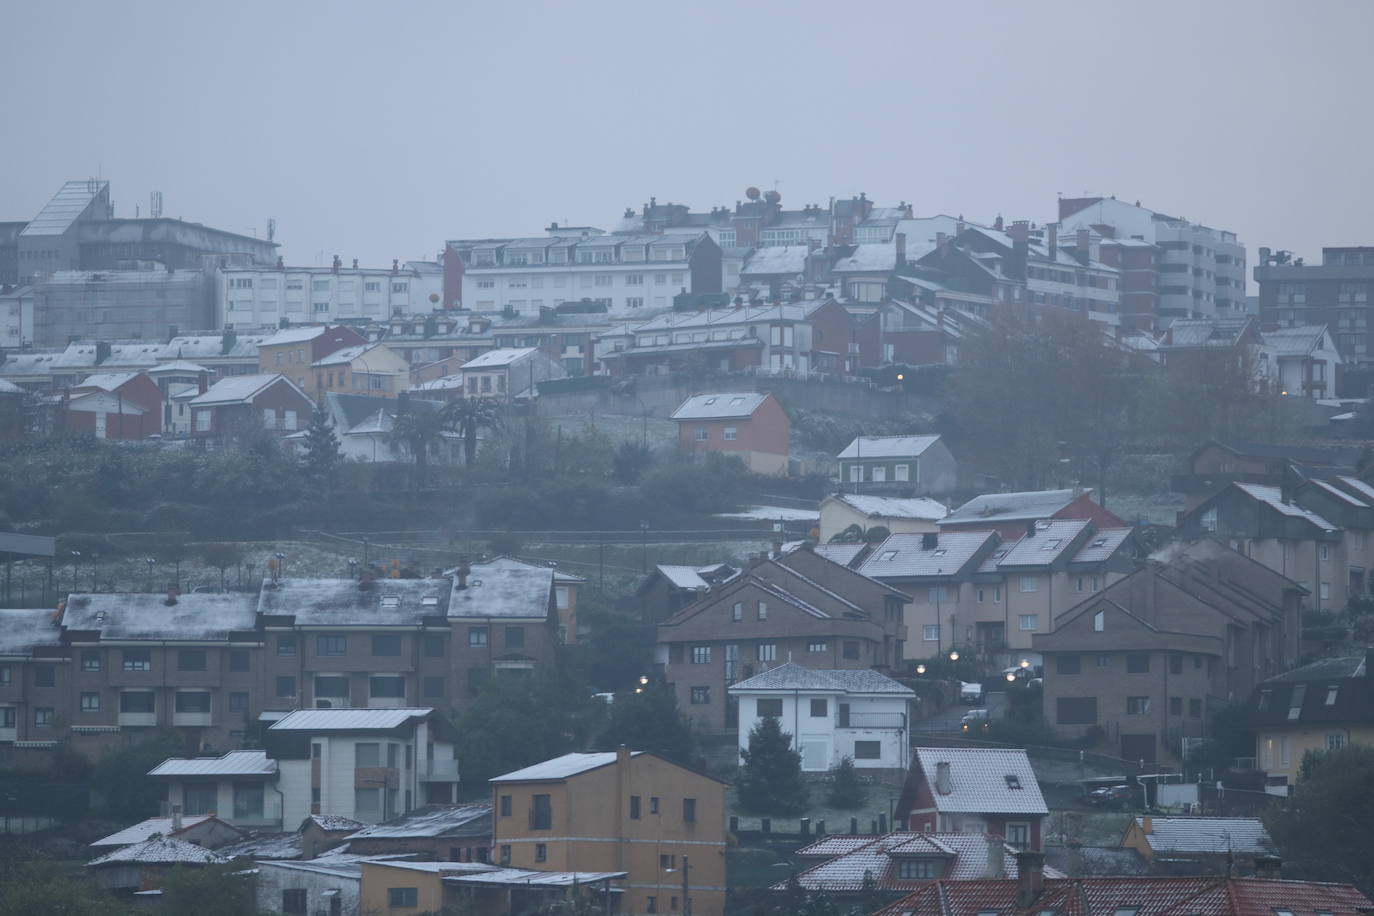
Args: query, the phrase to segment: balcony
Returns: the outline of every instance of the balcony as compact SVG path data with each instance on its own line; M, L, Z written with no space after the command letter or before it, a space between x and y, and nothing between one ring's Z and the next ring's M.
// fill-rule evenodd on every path
M210 712L178 712L173 713L172 725L177 726L188 726L207 727L213 724ZM121 714L121 724L125 724L123 720L125 716L134 714Z
M850 712L847 723L842 723L841 728L860 729L902 729L906 727L907 723L905 714L896 712Z
M118 725L125 727L153 727L157 725L157 714L153 712L119 712L118 717Z
M421 782L457 782L459 778L459 761L455 759L432 759L419 761L418 777Z

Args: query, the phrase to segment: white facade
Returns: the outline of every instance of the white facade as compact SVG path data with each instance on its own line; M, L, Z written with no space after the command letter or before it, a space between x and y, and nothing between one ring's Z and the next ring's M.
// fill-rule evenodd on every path
M280 862L263 860L255 864L257 873L255 887L257 910L263 913L285 913L288 896L299 898L303 893L306 914L358 914L360 907L361 866L347 860L323 861Z
M293 324L336 321L342 318L372 318L383 320L396 313L414 314L436 310L440 304L429 297L442 295L442 273L403 265L397 269L277 267L235 267L220 269L216 275L216 319L220 326L243 328L277 326L284 319Z
M21 286L0 294L0 348L17 348L27 343L32 343L34 336L34 295L32 286Z

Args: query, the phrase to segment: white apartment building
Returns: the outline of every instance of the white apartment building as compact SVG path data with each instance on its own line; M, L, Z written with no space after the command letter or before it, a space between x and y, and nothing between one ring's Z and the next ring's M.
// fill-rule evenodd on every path
M337 261L334 267L251 266L222 268L215 277L216 316L219 326L240 328L275 327L285 320L293 324L333 322L345 318L385 319L396 313L413 314L438 310L442 292L442 274L437 265L424 262L395 263L392 268L342 267Z
M0 348L17 348L33 341L34 331L34 294L32 286L19 286L0 292Z
M1166 322L1174 318L1234 317L1246 313L1245 249L1233 232L1216 229L1112 198L1059 199L1060 232L1087 229L1109 237L1141 240L1156 245L1160 252L1158 264L1158 316Z
M586 235L448 242L463 263L462 304L477 312L502 311L517 314L538 313L540 308L587 300L604 305L610 315L626 317L666 310L673 306L673 297L680 293L712 293L721 291L721 253L708 234L612 235L589 229Z

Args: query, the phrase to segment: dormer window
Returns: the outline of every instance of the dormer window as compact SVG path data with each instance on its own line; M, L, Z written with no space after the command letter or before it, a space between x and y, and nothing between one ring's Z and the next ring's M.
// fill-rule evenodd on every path
M909 880L929 880L941 877L943 870L943 862L939 859L931 857L921 858L900 858L896 860L896 872L898 878Z
M1138 916L1140 909L1139 907L1117 907L1114 912L1114 916ZM1292 914L1287 914L1287 916L1292 916Z

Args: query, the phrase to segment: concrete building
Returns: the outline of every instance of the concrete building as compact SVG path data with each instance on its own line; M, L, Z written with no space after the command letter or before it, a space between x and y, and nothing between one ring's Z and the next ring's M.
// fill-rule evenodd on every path
M1337 349L1350 364L1366 367L1371 361L1371 306L1374 302L1374 247L1323 247L1321 264L1305 264L1302 258L1294 259L1289 252L1260 248L1254 278L1259 287L1258 306L1260 319L1266 327L1295 327L1307 325L1325 325L1332 331Z
M347 268L335 255L333 267L305 267L262 264L226 267L215 274L215 326L242 328L277 327L283 322L298 324L310 322L328 323L348 319L385 321L395 314L420 315L436 309L443 282L435 263L394 261L391 268L358 268L356 260Z
M622 748L618 752L569 754L491 779L494 816L493 838L496 864L510 867L626 873L619 911L627 916L645 916L656 913L692 913L698 916L722 916L725 898L725 784L657 756Z
M34 337L34 291L31 285L18 286L0 285L0 348L11 349L32 345Z
M728 691L739 709L737 731L741 754L748 749L750 732L767 716L777 719L784 732L791 736L791 747L801 755L801 769L813 772L829 771L848 756L856 768L905 770L909 764L909 731L915 699L915 691L871 669L808 669L789 662L729 686Z
M39 346L62 346L76 338L145 338L155 340L175 336L180 329L213 326L210 299L212 275L201 269L137 269L129 270L58 270L33 279L35 320L32 341Z
M1060 198L1058 202L1058 225L1065 234L1086 230L1106 239L1148 243L1156 248L1155 327L1166 327L1173 319L1226 317L1245 314L1245 249L1233 232L1213 228L1109 197ZM1134 273L1128 303L1133 325L1144 328L1145 308L1150 304L1150 289L1143 259L1129 262ZM1123 250L1123 267L1127 263Z

